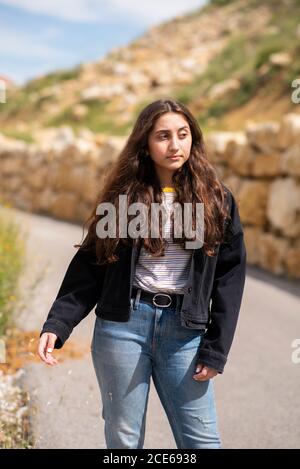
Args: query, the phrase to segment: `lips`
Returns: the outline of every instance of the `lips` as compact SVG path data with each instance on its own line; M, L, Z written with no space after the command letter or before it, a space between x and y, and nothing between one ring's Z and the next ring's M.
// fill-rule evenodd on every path
M182 156L183 155L170 155L170 156L166 158L178 158Z

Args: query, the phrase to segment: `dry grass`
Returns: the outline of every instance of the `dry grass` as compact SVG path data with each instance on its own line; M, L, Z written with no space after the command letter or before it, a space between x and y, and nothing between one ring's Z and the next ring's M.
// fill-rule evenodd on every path
M22 331L16 328L9 328L7 332L5 339L6 363L0 363L0 370L2 370L4 374L13 374L23 367L27 362L38 362L43 363L40 358L37 351L40 331ZM88 345L78 344L74 341L67 341L62 349L55 349L53 355L60 362L61 362L67 359L76 359L80 358L90 351L90 347Z

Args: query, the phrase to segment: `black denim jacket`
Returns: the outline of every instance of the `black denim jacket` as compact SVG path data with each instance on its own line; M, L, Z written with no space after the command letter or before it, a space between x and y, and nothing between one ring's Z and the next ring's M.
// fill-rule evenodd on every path
M231 218L227 224L225 241L219 246L217 254L212 257L206 255L202 248L193 249L189 275L184 291L180 314L182 327L205 330L198 352L198 361L217 370L222 374L235 332L244 289L246 265L246 252L242 228L237 205L232 193L226 188L229 194L229 211ZM131 292L135 267L139 252L137 247L120 245L117 251L119 258L117 262L100 266L96 262L95 253L79 248L70 262L55 300L49 312L40 334L47 332L55 333L57 337L55 348L61 348L72 332L73 328L96 306L95 312L97 316L108 320L124 322L128 321L131 313Z

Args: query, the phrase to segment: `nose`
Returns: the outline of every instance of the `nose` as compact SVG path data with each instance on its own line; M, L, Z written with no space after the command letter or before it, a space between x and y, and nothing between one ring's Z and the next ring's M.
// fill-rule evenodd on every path
M179 149L179 145L177 136L175 135L176 136L172 136L170 142L170 152L175 152Z

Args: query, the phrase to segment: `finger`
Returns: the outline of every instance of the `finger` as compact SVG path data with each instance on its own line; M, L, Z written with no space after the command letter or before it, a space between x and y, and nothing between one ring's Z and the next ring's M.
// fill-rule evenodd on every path
M58 360L50 354L48 353L46 353L46 363L50 365L53 365L58 364Z
M47 335L47 340L45 345L44 354L46 358L46 363L51 364L52 362L51 351L52 353L51 338L50 334Z
M46 362L47 365L53 366L58 364L59 362L53 357L49 357Z
M56 364L57 362L57 360L55 358L48 354L46 354L45 359L43 359L44 362L49 365Z
M50 334L50 335L47 346L46 354L47 358L49 358L51 362L51 364L58 364L58 361L51 355L54 349L57 336L54 334Z
M43 361L46 361L47 357L46 359L45 351L47 343L47 335L42 335L40 339L38 349L38 353L40 357Z
M210 379L210 375L202 376L204 375L199 374L197 375L193 378L197 381L205 381L209 379Z
M193 377L198 380L204 379L208 379L207 378L209 374L209 370L206 368L208 367L202 366L202 368L200 372L201 373L196 373Z
M202 377L206 377L208 374L209 370L205 367L203 367L200 373L197 373L198 376Z
M203 377L199 377L195 380L200 381L202 381L200 382L206 381L210 379L210 376L205 376Z
M45 355L47 359L51 359L55 360L56 359L52 356L52 352L50 352L46 351Z
M53 349L56 338L56 336L55 335L51 336L50 334L44 334L46 335L42 335L40 340L39 347L38 351L41 358L46 364L51 365L58 364L58 362L55 358L51 356L51 352Z
M208 369L208 372L206 376L200 375L200 378L199 376L198 380L203 381L211 379L215 377L218 373L215 371L210 369L209 371Z
M56 335L51 333L50 335L49 333L47 347L47 352L52 352L54 348L57 336Z
M202 368L203 370L204 365L200 363L198 363L196 369L196 374L200 372L201 372Z

